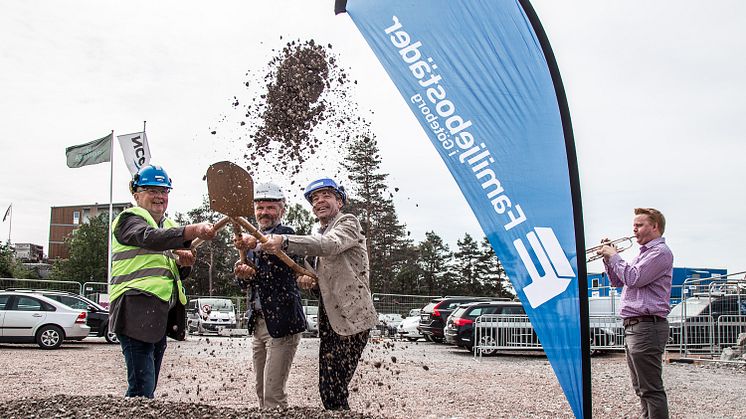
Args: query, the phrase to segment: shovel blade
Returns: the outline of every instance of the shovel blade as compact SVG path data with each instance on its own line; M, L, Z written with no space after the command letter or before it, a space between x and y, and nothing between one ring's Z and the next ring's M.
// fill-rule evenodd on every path
M206 176L208 187L208 192L211 209L230 217L242 216L246 217L250 217L254 215L253 204L253 180L248 172L240 166L228 161L222 161L211 165L208 169Z

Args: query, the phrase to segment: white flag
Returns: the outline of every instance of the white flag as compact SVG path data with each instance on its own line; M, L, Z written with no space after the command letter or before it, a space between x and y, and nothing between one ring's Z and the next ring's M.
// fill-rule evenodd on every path
M145 132L135 133L117 136L122 150L125 162L131 174L133 175L138 172L141 167L148 164L151 156Z

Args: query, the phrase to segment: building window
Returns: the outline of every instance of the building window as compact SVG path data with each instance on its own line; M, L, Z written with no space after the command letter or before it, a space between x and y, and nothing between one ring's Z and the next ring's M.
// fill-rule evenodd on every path
M73 224L75 225L79 225L80 223L80 212L78 211L74 211L73 214Z
M90 220L90 209L84 209L83 212L82 223L88 223Z

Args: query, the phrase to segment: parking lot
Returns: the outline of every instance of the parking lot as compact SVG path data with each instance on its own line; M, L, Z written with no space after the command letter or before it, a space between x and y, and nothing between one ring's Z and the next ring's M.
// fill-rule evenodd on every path
M470 353L455 347L421 341L415 343L382 339L370 341L352 384L351 407L355 412L401 418L448 417L470 418L505 417L573 417L547 360L541 353L506 354L474 360ZM0 390L0 402L26 397L42 398L57 394L88 396L101 399L103 409L108 395L119 398L126 390L124 364L117 345L106 344L103 338L88 338L79 343L66 343L56 351L42 351L34 345L0 345L0 368L4 372ZM186 342L169 341L156 398L169 403L198 402L227 407L255 407L250 338L204 337L190 336ZM664 366L664 378L669 395L672 417L712 418L746 417L741 401L746 391L746 371L743 366L731 365L669 363ZM594 417L622 417L633 412L638 403L629 384L627 368L621 353L592 358L593 375ZM317 407L321 405L317 389L318 339L307 338L302 340L293 365L288 385L290 405L303 407Z

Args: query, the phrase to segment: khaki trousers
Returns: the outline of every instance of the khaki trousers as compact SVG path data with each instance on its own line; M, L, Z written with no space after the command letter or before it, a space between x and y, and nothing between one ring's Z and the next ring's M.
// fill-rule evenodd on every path
M301 338L301 333L279 338L272 338L269 333L264 319L258 317L252 345L253 349L253 362L256 378L256 391L260 408L288 407L286 385L293 359Z
M666 320L657 322L641 322L625 327L625 345L627 362L629 367L633 388L640 399L641 409L639 417L647 419L667 419L669 416L667 400L662 377L662 359L669 333L669 326Z

